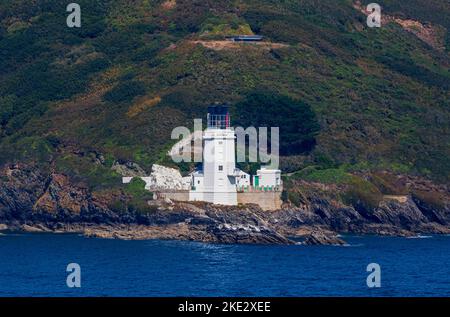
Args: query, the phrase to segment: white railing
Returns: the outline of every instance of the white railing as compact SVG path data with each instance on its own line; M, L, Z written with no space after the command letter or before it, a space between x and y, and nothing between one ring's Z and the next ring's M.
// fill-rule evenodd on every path
M248 185L250 186L237 186L237 191L242 193L243 192L279 192L283 190L283 189L281 185L275 186L276 185L270 186L252 186Z

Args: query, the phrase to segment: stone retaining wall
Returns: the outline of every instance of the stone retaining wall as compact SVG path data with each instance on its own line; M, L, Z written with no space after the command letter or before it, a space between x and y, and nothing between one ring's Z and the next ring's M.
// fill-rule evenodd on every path
M177 191L173 191L157 192L156 194L158 198L162 198L163 199L165 198L176 201L189 201L189 191L187 190L181 190Z
M238 204L255 204L260 206L264 210L275 210L280 209L282 204L281 195L281 191L254 191L250 192L237 192L237 200ZM169 199L175 201L185 202L189 201L189 191L185 190L180 190L178 191L165 191L155 192L157 198L162 199Z
M248 204L250 203L259 205L263 210L275 210L280 209L282 204L281 195L281 191L268 191L266 192L262 191L257 192L238 192L237 197L238 203L243 204Z

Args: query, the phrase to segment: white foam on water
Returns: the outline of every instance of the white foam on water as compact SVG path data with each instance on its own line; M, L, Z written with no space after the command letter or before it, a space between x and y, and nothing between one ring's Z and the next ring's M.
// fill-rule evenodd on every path
M361 247L365 245L363 244L351 244L347 243L341 246L346 247Z
M432 236L420 235L416 235L418 236L408 237L406 238L408 239L423 239L432 238Z
M25 234L21 233L1 233L0 231L0 236L5 236L3 237L9 236L7 237L14 236L22 236Z

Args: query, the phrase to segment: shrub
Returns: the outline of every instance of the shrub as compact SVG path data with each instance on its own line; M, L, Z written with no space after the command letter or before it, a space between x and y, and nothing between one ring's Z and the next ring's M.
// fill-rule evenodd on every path
M147 201L153 199L153 193L145 189L145 183L142 179L138 178L133 178L131 182L125 187L125 191L131 198L126 202L126 206L127 210L131 212L146 213L152 212L156 210L154 206L148 206Z
M329 184L341 184L349 182L353 177L342 169L332 169L318 170L313 167L307 167L299 172L294 174L296 179L303 179L308 181L319 182Z
M353 176L347 187L347 189L343 195L343 199L345 203L352 205L356 210L364 214L370 214L376 209L383 198L381 193L374 185L367 181L359 177Z
M287 202L289 200L288 195L288 191L284 189L283 190L281 194L281 199L283 202Z
M279 127L280 135L280 155L286 155L298 154L311 151L316 144L315 137L318 134L320 127L315 114L309 105L302 101L294 99L271 92L254 91L247 96L244 101L236 104L233 116L236 124L246 128L251 126L258 127L268 127L270 133L270 127ZM269 135L268 141L271 140Z
M36 136L32 136L28 137L24 137L19 139L13 138L8 138L7 142L2 143L2 151L0 151L0 162L6 162L10 158L14 158L13 161L17 161L38 162L43 163L42 166L52 160L55 150L51 143L46 139L42 137Z
M373 173L370 178L371 183L375 185L380 191L382 193L386 195L405 195L408 193L408 189L406 188L405 184L401 184L394 175L389 174Z
M138 199L152 199L153 194L147 190L145 188L146 183L140 178L133 178L131 182L127 184L125 188L125 192L131 195L133 198Z
M139 95L144 95L146 90L145 89L145 85L141 82L130 80L131 81L122 82L118 84L111 90L104 95L104 100L114 103L129 102Z
M445 209L446 205L446 201L448 201L448 198L447 198L441 193L434 191L426 191L416 190L412 192L412 196L413 200L417 202L420 205L426 208L433 210L441 211Z
M99 189L116 187L121 185L120 176L110 169L102 165L94 163L89 157L70 154L56 158L56 170L67 175L76 181L84 182L92 189L99 190Z
M124 213L128 211L127 204L124 202L119 200L115 200L108 204L108 208L112 210L113 212L118 213Z

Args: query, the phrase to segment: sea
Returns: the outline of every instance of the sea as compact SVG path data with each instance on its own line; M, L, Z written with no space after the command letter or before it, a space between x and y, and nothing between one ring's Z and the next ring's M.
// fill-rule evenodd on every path
M349 244L344 246L264 245L229 245L182 241L149 240L135 241L89 238L74 234L20 233L7 233L0 235L0 296L72 297L111 296L129 297L218 296L258 297L262 296L281 297L339 296L373 297L450 296L450 236L420 236L413 238L367 236L342 236ZM380 269L375 271L367 269L373 269L373 264Z

